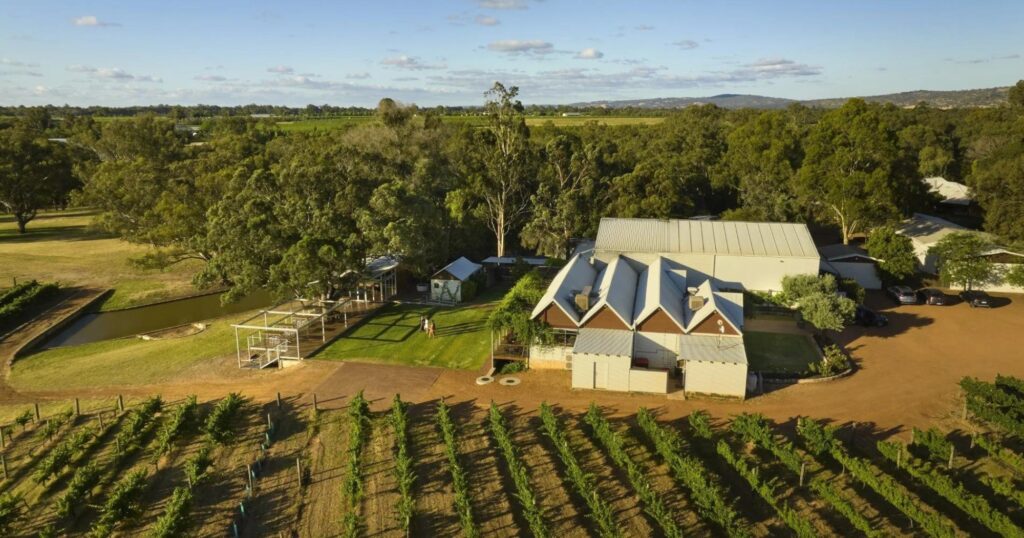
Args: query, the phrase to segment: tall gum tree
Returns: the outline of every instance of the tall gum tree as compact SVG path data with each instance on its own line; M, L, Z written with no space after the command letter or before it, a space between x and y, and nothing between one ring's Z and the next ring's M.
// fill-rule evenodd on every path
M464 132L462 147L458 149L461 171L467 182L466 186L449 194L448 205L457 219L464 219L469 211L484 221L495 237L498 257L505 255L507 238L528 215L530 203L529 193L535 168L534 156L529 141L529 130L525 122L523 105L517 98L519 88L512 86L507 88L498 81L494 85L485 95L487 99L485 110L490 122L487 129Z

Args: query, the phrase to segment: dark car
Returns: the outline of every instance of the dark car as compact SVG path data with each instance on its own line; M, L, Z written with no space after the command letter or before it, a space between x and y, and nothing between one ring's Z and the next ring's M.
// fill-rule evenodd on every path
M861 305L857 305L855 312L854 321L858 324L867 327L883 327L888 325L888 318L883 314L874 311Z
M991 297L986 293L982 291L972 290L967 290L960 293L960 298L972 308L976 307L991 308Z
M908 286L901 286L895 285L887 288L887 292L894 300L898 304L917 304L918 302L917 294Z
M940 290L933 288L925 288L918 291L919 295L923 304L930 305L937 305L941 306L946 304L946 295Z

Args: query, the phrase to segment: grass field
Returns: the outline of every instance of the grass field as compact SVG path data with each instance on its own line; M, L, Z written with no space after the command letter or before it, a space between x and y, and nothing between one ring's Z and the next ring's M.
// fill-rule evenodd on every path
M781 333L755 332L747 331L744 335L744 339L750 370L773 373L798 374L807 372L809 364L820 360L814 344L807 336Z
M330 344L314 357L321 359L338 360L356 359L400 364L434 366L469 369L479 368L487 357L490 343L486 320L502 291L493 289L486 292L474 303L456 307L444 307L404 304L390 305L348 334ZM436 323L436 337L430 340L417 326L422 316L429 316Z
M212 320L205 331L191 336L147 341L130 337L51 349L27 356L14 363L8 382L19 390L73 389L119 385L137 385L163 382L174 378L190 367L215 357L235 353L235 342L230 324L252 316L251 312Z
M148 247L128 243L90 228L93 212L81 210L43 213L30 223L26 234L19 234L11 215L0 215L0 281L5 288L16 278L20 280L58 281L67 286L84 286L115 289L115 293L102 307L106 310L121 308L187 295L195 292L190 282L192 273L199 267L193 263L182 263L166 271L140 269L130 264L130 260L147 252Z

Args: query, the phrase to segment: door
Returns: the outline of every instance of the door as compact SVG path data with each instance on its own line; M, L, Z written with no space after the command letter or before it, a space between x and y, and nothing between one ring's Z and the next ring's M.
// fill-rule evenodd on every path
M608 384L608 365L607 361L600 359L594 361L594 379L593 386L597 389L606 389Z

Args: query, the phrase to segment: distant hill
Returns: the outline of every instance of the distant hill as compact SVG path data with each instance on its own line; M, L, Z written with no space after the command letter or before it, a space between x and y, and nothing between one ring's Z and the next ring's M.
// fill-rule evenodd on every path
M569 105L579 107L634 108L661 109L680 108L697 105L712 104L720 107L733 109L741 108L777 109L796 103L814 107L833 108L840 106L851 97L805 100L795 100L783 98L742 94L722 94L708 97L673 97L642 99L593 101ZM873 96L859 96L867 101L892 104L902 107L911 107L923 102L938 108L975 107L986 107L997 106L1007 103L1008 87L992 88L946 91L921 90Z

